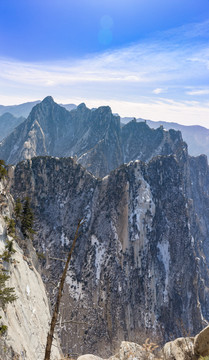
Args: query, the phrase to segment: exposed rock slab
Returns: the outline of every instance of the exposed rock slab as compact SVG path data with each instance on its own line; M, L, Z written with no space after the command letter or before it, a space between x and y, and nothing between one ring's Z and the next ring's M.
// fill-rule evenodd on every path
M23 252L15 241L14 248L16 252L12 257L12 264L4 264L6 267L10 276L7 286L14 287L16 296L18 297L16 301L6 306L5 310L0 308L1 322L8 327L7 333L2 338L0 344L3 348L0 348L0 358L6 360L18 359L33 360L42 360L44 356L47 334L51 317L50 315L49 304L45 288L40 275L36 270L31 260L23 255ZM0 180L0 254L5 250L5 242L7 237L6 226L4 219L5 215L10 219L13 205L11 197L6 190L3 183ZM62 353L57 338L55 336L51 359L56 360L60 359Z
M141 346L137 344L130 342L123 341L121 344L118 354L110 358L109 360L139 360L137 359L144 360L153 360L155 359L154 355L147 351Z
M209 355L209 326L205 328L197 335L196 336L194 340L194 353L197 355L205 356Z
M85 355L79 356L77 360L103 360L103 359L97 356L91 354L87 354Z
M194 354L194 338L190 337L186 338L179 338L173 341L166 343L163 349L163 354L166 360L197 360L197 358Z

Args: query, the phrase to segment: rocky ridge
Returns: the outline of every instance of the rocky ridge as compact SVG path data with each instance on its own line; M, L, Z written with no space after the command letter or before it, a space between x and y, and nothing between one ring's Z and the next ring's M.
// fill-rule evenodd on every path
M14 129L17 126L22 122L26 119L25 118L21 116L22 117L15 117L11 114L7 112L0 116L0 141L11 133Z
M138 160L147 161L156 155L163 155L178 154L178 150L182 148L182 138L180 132L172 130L166 131L161 127L155 130L150 128L146 123L139 123L132 121L121 128L120 118L112 114L110 107L105 106L92 110L88 109L85 104L81 104L75 109L69 112L61 106L55 103L51 97L49 96L33 108L27 120L19 125L9 136L0 143L0 158L11 164L40 155L46 155L62 157L73 156L77 156L77 161L96 176L103 177L123 163L138 159Z

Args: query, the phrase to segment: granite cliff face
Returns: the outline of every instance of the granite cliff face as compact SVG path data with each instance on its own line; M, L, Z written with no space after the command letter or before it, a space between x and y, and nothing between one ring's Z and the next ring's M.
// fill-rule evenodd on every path
M19 125L9 136L0 143L0 158L4 159L7 163L14 163L40 155L48 155L61 157L72 156L76 156L79 162L88 170L97 176L103 177L122 164L136 159L146 161L157 155L161 155L178 154L178 149L182 147L182 141L181 132L172 130L166 131L161 127L155 130L150 128L144 123L139 123L132 121L121 128L119 117L112 114L111 110L107 105L90 111L84 104L80 104L77 108L69 112L61 106L55 103L51 97L47 97L39 104L33 108L27 120Z
M6 334L0 336L0 358L6 360L16 359L35 360L42 360L44 356L47 334L49 326L50 316L49 303L44 285L40 275L37 271L30 257L26 257L16 241L14 243L15 254L12 255L12 262L10 263L1 260L1 264L10 276L6 286L14 287L17 300L10 304L6 305L4 309L0 308L1 323L8 327ZM12 198L8 191L6 181L0 180L0 253L2 254L5 249L6 239L12 240L7 232L7 226L5 220L5 216L12 219L13 207L14 203ZM55 337L52 355L52 360L58 360L62 356L59 344L56 337Z
M43 276L53 304L57 280L63 268L63 262L52 258L64 258L70 246L78 219L84 217L86 221L79 239L68 274L61 307L60 332L64 352L80 354L94 352L104 357L114 352L122 340L139 342L143 332L161 334L165 340L182 334L182 329L191 333L197 333L205 324L204 318L208 319L208 288L206 232L202 224L207 222L207 213L203 219L204 198L200 198L203 182L207 185L204 171L207 164L201 159L190 159L198 162L202 172L192 173L189 167L187 154L183 147L179 161L176 156L159 156L147 163L136 161L122 166L102 179L98 179L89 173L72 159L62 159L46 157L39 157L19 163L10 173L11 189L14 196L23 197L27 194L31 197L36 220L35 248L46 255L46 259L43 263ZM196 186L200 186L196 201L190 197L195 190ZM187 185L196 177L197 184Z

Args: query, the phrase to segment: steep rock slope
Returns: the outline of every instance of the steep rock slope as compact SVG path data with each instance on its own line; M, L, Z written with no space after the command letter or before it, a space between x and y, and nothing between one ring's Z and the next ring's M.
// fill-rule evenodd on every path
M9 112L11 114L16 117L28 117L33 107L41 102L42 101L38 100L36 101L24 103L17 105L10 105L6 106L4 105L0 105L0 115L2 115ZM68 110L69 111L76 108L76 105L74 104L59 104Z
M197 156L201 154L206 154L208 158L209 156L209 129L206 128L201 126L196 125L190 126L185 126L177 123L161 122L156 122L148 120L147 119L147 124L152 128L157 128L161 125L167 130L171 129L175 129L176 130L181 131L183 139L188 145L189 154L193 156Z
M23 252L15 241L14 246L16 252L12 257L12 263L10 264L3 262L2 266L7 269L10 277L6 286L14 287L17 300L13 303L6 306L4 310L0 308L1 322L8 327L6 335L0 337L0 358L6 360L16 359L35 360L42 360L44 355L47 333L49 327L50 315L48 300L43 282L40 275L36 270L31 259L23 255ZM4 217L12 218L13 200L5 186L6 182L0 181L0 254L5 250L6 239L11 239L7 233L7 228ZM52 359L57 360L61 358L61 351L57 340L55 337L52 355Z
M11 133L14 129L17 126L26 119L23 117L15 117L11 114L7 112L0 116L0 141Z
M34 239L34 245L39 252L43 251L47 258L43 264L43 275L53 303L55 291L54 287L63 267L63 262L52 258L64 258L69 249L78 219L84 217L86 221L76 247L72 263L69 270L61 307L60 334L64 351L76 354L95 352L101 356L107 356L116 350L121 340L138 341L143 333L160 333L165 340L181 334L182 328L188 330L191 334L200 330L204 323L204 316L209 320L207 311L209 302L207 288L202 285L207 282L207 261L204 257L204 246L197 236L201 228L197 221L196 209L186 193L188 179L185 179L185 168L182 164L182 156L179 160L174 156L159 156L147 164L137 161L122 166L104 178L99 180L86 171L72 159L64 159L41 157L19 163L11 176L11 190L15 197L24 197L27 193L31 198L35 214L37 234Z
M156 155L161 155L178 154L179 149L186 145L182 141L181 133L173 130L165 131L161 128L155 130L150 128L144 123L137 123L133 121L128 124L121 129L120 118L112 114L111 110L107 105L90 111L84 104L80 104L76 109L69 112L67 110L55 103L51 97L47 97L39 104L33 108L27 120L18 127L5 139L0 144L0 158L4 159L7 163L13 163L39 155L48 155L65 157L68 156L77 156L78 160L84 167L95 175L102 177L125 162L137 159L145 161ZM143 141L146 137L147 141Z
M198 156L202 154L209 156L209 129L202 126L196 125L184 125L173 122L159 121L146 120L138 117L135 121L144 123L146 121L147 125L151 128L156 129L162 126L167 130L173 129L181 132L182 134L183 140L187 143L188 147L189 154L192 156ZM133 120L133 117L122 117L121 120L123 126L129 122Z

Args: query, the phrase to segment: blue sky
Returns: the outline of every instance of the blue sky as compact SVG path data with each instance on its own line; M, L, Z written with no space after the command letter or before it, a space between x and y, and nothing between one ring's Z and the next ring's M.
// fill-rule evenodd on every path
M15 104L27 101L41 99L51 94L57 102L77 104L84 101L90 107L109 104L114 112L118 112L122 116L133 116L156 120L174 121L186 124L199 124L209 128L209 0L157 0L111 0L79 0L75 1L65 0L29 0L0 0L0 104Z

